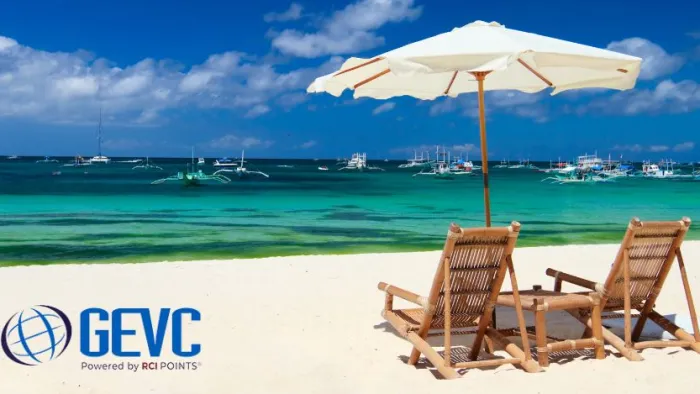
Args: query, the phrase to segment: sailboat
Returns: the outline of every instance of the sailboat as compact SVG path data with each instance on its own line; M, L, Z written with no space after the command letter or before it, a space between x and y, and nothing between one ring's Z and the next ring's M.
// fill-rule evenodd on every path
M102 137L102 111L100 107L100 114L98 126L98 134L97 138L98 144L98 155L90 159L90 163L95 164L105 164L110 163L111 160L107 157L102 155L101 149Z

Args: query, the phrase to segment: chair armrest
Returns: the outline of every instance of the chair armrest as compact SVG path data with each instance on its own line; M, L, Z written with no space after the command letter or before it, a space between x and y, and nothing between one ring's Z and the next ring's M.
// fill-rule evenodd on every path
M597 292L602 294L603 289L603 285L601 284L572 275L549 268L546 271L546 275L556 278L555 279L554 291L561 291L561 285L562 281L568 282Z
M423 297L411 292L392 285L390 285L384 282L380 282L377 286L379 290L385 291L389 295L396 296L410 302L425 308L427 304L427 298Z

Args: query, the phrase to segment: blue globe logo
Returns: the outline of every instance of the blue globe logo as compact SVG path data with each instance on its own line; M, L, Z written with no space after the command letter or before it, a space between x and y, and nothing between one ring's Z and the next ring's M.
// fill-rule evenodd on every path
M72 331L70 321L62 311L54 307L46 305L39 305L18 312L10 318L3 328L0 340L5 355L16 363L29 366L35 366L57 358L64 352L70 342Z

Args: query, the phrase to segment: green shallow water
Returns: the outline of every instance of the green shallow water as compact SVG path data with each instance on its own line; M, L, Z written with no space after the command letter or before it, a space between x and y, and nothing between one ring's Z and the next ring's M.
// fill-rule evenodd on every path
M335 254L431 250L440 249L449 224L453 221L463 226L483 226L482 180L480 176L464 176L450 181L411 176L416 170L397 170L398 162L375 163L389 171L372 173L348 173L336 171L335 162L253 160L247 165L269 173L270 179L233 180L230 184L210 184L187 189L178 184L150 185L151 181L174 173L185 167L185 160L157 160L164 171L133 171L130 164L114 164L77 168L60 168L56 165L0 160L0 265L217 259L307 254ZM519 246L606 243L618 243L630 218L673 220L683 216L700 217L700 181L621 179L614 183L554 185L541 182L545 174L527 170L491 169L492 224L501 226L518 219L523 225ZM689 239L700 239L700 232L690 229ZM328 164L330 171L321 173L316 167ZM205 166L205 172L212 173L214 168ZM295 168L278 168L281 163Z

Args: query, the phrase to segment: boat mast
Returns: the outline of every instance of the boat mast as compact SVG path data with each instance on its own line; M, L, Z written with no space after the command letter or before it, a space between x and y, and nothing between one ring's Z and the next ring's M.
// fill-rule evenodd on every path
M97 142L98 144L98 157L102 156L101 150L102 132L102 110L100 105L99 115L98 132Z

